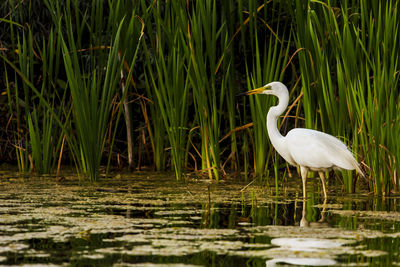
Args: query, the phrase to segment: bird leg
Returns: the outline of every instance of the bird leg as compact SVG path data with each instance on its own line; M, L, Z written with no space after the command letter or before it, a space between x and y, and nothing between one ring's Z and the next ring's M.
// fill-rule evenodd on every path
M302 217L300 221L300 227L306 227L310 226L310 224L307 220L306 215L307 214L306 209L306 203L307 202L303 201L302 212Z
M302 179L303 189L303 200L307 199L306 198L306 180L308 171L306 167L304 167L300 166L301 175Z
M322 183L324 195L325 200L327 197L326 187L325 182L325 176L323 171L320 171L318 172Z

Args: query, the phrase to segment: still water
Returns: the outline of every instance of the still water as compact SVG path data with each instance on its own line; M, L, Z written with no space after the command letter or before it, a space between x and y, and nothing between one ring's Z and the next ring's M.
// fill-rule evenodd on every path
M385 266L400 265L399 253L400 245L400 201L398 197L377 198L367 194L348 195L331 185L328 199L324 202L320 195L319 180L309 179L307 202L301 200L300 178L295 178L292 183L282 183L277 190L270 185L231 178L218 183L192 177L180 182L175 181L173 175L152 173L118 174L92 185L82 183L76 178L66 176L63 180L52 177L24 177L14 173L0 172L0 266L22 265L37 266L266 266L300 265L305 266Z

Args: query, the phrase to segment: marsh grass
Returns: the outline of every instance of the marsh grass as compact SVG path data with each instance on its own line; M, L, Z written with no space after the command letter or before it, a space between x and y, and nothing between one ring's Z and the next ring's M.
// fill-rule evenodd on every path
M81 155L77 159L78 165L85 175L88 175L90 180L97 180L99 176L100 166L105 144L108 124L110 120L111 106L120 77L120 72L122 64L118 59L118 53L121 25L125 22L122 20L112 43L105 68L104 78L99 70L94 69L87 71L82 71L79 62L78 53L76 48L72 30L72 23L67 24L69 41L68 46L62 38L62 48L65 67L68 80L68 85L71 91L73 111L73 119L77 134L76 141L71 142L75 155ZM91 77L85 78L85 73L91 73Z
M279 27L274 32L269 25L264 25L259 23L258 19L260 7L256 5L256 1L251 1L249 13L255 16L249 16L249 34L254 38L255 42L250 43L250 60L246 60L246 74L247 86L249 90L261 87L271 81L282 80L284 73L284 69L288 62L289 54L290 38L284 43L276 37L276 33L279 33ZM255 176L261 177L265 177L269 168L268 164L272 158L271 145L267 137L268 135L266 127L266 115L270 106L276 101L273 97L267 97L251 96L249 100L250 112L251 117L254 124L253 131L254 141L253 145L254 161L254 170ZM264 42L259 41L260 36L263 36L268 35ZM242 40L244 48L249 44L245 41L247 37Z
M398 152L398 142L394 138L388 137L399 132L399 118L398 65L399 45L397 40L399 20L397 13L397 2L389 1L374 5L363 2L359 5L349 6L346 1L341 8L335 8L328 4L312 3L307 7L297 1L297 9L305 9L305 12L297 12L297 46L307 48L299 54L304 94L304 108L307 127L319 128L334 135L342 136L346 143L350 143L357 159L361 160L371 182L369 187L377 194L384 194L391 190L398 190ZM353 192L356 182L353 175L344 172L344 183L347 191Z
M400 189L399 173L400 147L399 75L398 6L396 1L377 2L295 1L274 0L261 2L253 0L159 1L82 1L78 0L56 1L10 2L0 5L4 15L0 21L2 44L0 56L5 67L0 80L7 95L9 114L0 114L10 120L17 163L21 171L52 172L57 162L73 162L81 173L93 180L98 179L100 164L115 164L114 143L121 155L128 154L131 169L134 155L140 166L142 150L149 151L150 157L144 164L155 166L158 170L173 168L177 180L188 170L199 170L210 179L219 179L229 172L244 171L247 178L252 172L258 177L275 176L275 184L279 184L280 174L287 166L271 147L266 133L265 118L268 108L277 101L271 97L234 98L237 93L256 88L274 80L283 81L291 90L290 101L295 103L288 114L296 119L285 117L281 131L295 127L305 127L324 131L338 137L351 147L367 176L367 180L359 179L351 172L342 172L345 190L353 193L358 185L366 184L376 194L389 194ZM125 114L125 125L119 119Z
M150 57L154 56L154 64L148 64L146 88L155 94L153 98L157 105L160 117L165 127L159 138L166 134L170 145L169 149L171 157L172 165L175 173L176 179L180 180L182 177L184 162L186 162L188 135L189 130L188 125L188 104L189 78L187 74L187 62L182 40L185 37L186 25L179 20L179 13L182 9L181 4L175 2L166 4L163 17L161 14L162 11L160 6L154 7L152 11L154 13L155 23L154 31L156 32L157 39L150 37L150 47L145 46L146 50L146 60L150 63ZM156 53L153 56L151 52L152 51Z
M29 170L29 162L28 153L25 148L27 139L26 135L23 135L21 130L22 118L22 113L20 104L21 100L19 98L18 88L18 83L14 83L14 90L11 88L8 77L7 73L5 73L6 85L6 89L7 91L10 114L13 114L14 117L16 130L14 131L13 138L15 150L15 154L18 167L20 171L24 172Z
M199 128L201 140L201 146L199 150L201 154L201 163L202 169L206 170L210 179L214 178L218 180L220 176L220 168L221 164L219 140L221 135L220 129L221 117L218 112L222 107L226 87L225 80L226 76L222 76L222 82L217 84L217 70L218 62L224 50L228 43L228 38L221 35L224 25L218 21L216 1L210 0L202 2L197 2L188 10L189 14L189 26L185 46L190 59L189 64L189 76L190 84L192 89L196 118ZM202 41L207 39L207 42Z

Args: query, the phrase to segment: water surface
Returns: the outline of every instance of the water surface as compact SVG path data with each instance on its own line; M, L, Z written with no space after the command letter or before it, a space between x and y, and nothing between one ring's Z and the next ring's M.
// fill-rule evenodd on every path
M63 180L52 177L25 177L11 172L0 172L0 265L59 266L73 265L82 266L281 266L295 264L313 266L368 266L372 265L381 266L399 265L400 233L400 207L398 197L376 198L368 194L351 195L342 193L340 189L330 186L329 198L324 202L320 195L319 181L311 179L308 184L308 197L305 203L300 197L300 179L293 179L293 184L283 184L279 186L278 195L273 187L257 182L244 181L240 178L231 178L217 183L191 177L178 183L172 174L141 173L129 174L118 174L92 185L81 183L77 178L66 176Z

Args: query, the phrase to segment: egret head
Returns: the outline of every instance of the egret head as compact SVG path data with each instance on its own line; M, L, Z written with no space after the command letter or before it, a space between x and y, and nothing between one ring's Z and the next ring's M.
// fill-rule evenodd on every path
M263 94L270 94L280 97L278 96L288 95L288 90L286 86L283 83L275 81L267 84L259 88L251 90L243 94L246 94L244 95Z

